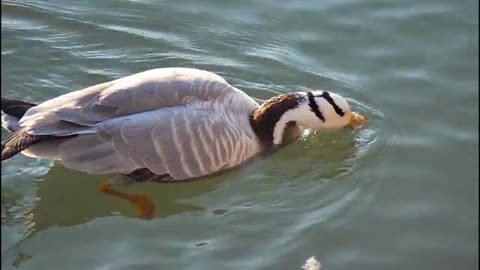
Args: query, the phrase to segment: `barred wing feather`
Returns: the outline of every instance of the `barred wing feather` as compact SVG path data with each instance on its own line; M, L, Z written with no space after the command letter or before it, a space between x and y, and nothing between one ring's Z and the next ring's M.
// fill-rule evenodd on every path
M169 174L175 179L183 179L202 176L237 165L259 151L256 137L250 127L248 115L258 107L257 103L246 94L230 85L221 77L210 72L193 69L175 68L164 68L151 70L63 95L40 104L28 110L19 123L29 134L62 137L73 135L80 135L61 140L35 144L23 152L27 155L61 160L67 167L92 173L128 173L136 169L147 168L156 174Z
M116 153L134 163L137 168L147 168L156 174L169 174L175 179L185 179L199 177L237 165L254 155L258 150L256 139L241 128L243 120L239 117L227 118L221 115L212 113L207 110L193 110L183 107L174 107L113 119L97 125L98 136L104 140L112 143Z

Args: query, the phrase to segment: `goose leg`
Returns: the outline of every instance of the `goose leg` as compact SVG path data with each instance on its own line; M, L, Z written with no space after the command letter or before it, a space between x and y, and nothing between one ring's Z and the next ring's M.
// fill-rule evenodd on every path
M145 195L137 194L132 194L120 191L115 189L114 187L123 186L130 184L134 182L134 180L130 179L126 176L119 176L101 184L99 188L101 192L127 201L132 205L136 217L144 219L150 219L154 217L155 211L155 206L152 200Z

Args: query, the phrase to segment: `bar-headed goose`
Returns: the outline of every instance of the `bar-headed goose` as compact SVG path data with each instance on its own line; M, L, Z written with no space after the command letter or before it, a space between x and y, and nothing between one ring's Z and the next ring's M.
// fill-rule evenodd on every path
M13 133L2 142L2 161L12 157L20 152L28 156L60 161L69 168L96 174L116 173L126 175L138 181L174 181L198 178L236 166L258 154L268 152L293 141L298 138L304 128L340 128L350 125L363 124L363 116L352 112L346 100L339 95L323 91L286 93L272 98L260 105L245 93L227 83L222 77L207 71L184 68L161 68L147 71L66 94L36 105L30 103L2 97L2 125Z

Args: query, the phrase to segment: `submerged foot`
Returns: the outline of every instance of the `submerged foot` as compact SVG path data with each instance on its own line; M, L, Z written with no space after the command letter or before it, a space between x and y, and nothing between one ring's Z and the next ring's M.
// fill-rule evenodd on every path
M149 219L153 218L155 211L155 206L152 200L145 195L137 194L130 194L120 191L114 189L112 184L104 182L99 187L101 192L108 194L121 199L129 201L132 204L134 211L136 217L144 219Z

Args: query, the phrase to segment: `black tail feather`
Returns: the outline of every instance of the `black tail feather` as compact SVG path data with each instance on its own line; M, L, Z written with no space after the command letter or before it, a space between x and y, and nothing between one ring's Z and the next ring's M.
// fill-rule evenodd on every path
M1 99L1 109L4 113L18 118L22 118L25 113L31 108L37 105L35 104L19 100L16 100L12 99L2 96Z
M10 158L24 150L28 148L34 144L47 138L52 136L44 135L32 135L28 133L25 128L21 128L6 138L1 144L2 149L1 156L1 161L6 160Z
M1 143L1 159L2 161L10 158L34 144L50 136L40 136L28 134L26 130L22 128L11 134ZM19 100L12 99L1 96L1 111L6 114L17 118L21 119L28 110L37 105L35 104Z

